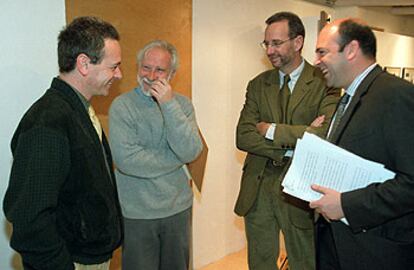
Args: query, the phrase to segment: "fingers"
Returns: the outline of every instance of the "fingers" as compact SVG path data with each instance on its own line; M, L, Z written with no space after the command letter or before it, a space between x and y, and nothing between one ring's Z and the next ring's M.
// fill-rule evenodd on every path
M316 210L318 213L319 211L319 209L316 209L320 206L319 201L320 200L315 200L317 201L312 201L309 203L309 207Z
M331 223L331 219L328 218L325 214L321 214L324 219L329 223Z
M261 135L264 136L266 135L267 131L270 126L270 124L265 122L260 122L256 124L256 128Z
M315 211L316 212L320 214L328 223L331 223L332 220L326 215L328 214L324 212L321 207L323 206L318 203L320 201L318 200L319 201L314 201L309 203L310 208L314 209Z
M157 79L151 86L151 94L155 97L158 102L163 103L168 101L172 99L173 94L172 93L172 89L167 80L163 79Z
M311 189L315 191L324 195L325 195L328 190L329 189L324 187L314 184L312 186L311 184ZM319 212L319 209L318 209L321 205L321 201L323 198L322 196L322 198L318 200L312 201L309 204L310 208L316 209L317 212Z
M325 115L321 115L321 116L316 117L313 121L310 126L315 127L321 127L325 120Z
M312 186L311 184L311 189L317 192L322 194L326 194L330 189L325 187L314 184Z

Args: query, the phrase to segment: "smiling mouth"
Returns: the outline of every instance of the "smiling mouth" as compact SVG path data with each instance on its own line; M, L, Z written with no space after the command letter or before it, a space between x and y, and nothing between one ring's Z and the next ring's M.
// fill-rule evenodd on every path
M157 80L151 80L146 77L145 77L142 79L144 83L148 84L150 86Z

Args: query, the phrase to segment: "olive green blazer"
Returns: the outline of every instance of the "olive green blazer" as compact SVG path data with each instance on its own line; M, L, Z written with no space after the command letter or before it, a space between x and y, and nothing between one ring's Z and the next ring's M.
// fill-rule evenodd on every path
M297 138L301 138L305 130L323 137L326 133L332 116L339 100L340 90L327 87L321 72L305 61L305 66L297 82L290 98L287 119L287 124L278 123L280 118L278 94L280 89L279 78L279 73L277 69L268 70L260 74L248 83L245 103L240 115L236 133L236 146L241 150L248 153L244 163L240 190L235 209L235 213L241 216L245 216L255 202L264 170L268 160L281 160L287 150L294 150ZM277 123L273 141L265 138L259 134L256 128L256 123L260 122ZM321 115L325 115L325 121L322 127L314 128L309 126L315 118Z

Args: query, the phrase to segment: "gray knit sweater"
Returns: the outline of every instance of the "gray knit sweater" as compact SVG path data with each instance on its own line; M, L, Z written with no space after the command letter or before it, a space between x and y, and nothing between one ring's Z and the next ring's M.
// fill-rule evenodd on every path
M110 140L111 148L116 167L116 177L120 200L124 217L134 219L151 219L167 217L173 215L191 207L193 195L188 179L182 167L186 163L193 161L200 153L202 149L202 143L199 135L193 107L188 98L176 93L173 100L160 105L151 97L145 96L139 87L129 92L121 95L115 99L111 106L109 114Z

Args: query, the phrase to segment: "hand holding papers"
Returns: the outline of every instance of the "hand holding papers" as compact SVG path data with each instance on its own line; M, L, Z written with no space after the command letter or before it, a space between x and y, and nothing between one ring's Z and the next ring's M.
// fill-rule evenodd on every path
M363 187L375 182L383 182L394 177L395 173L384 168L382 164L370 161L360 157L320 138L315 135L305 132L303 139L298 139L292 163L283 181L282 186L284 187L283 192L306 201L318 200L322 195L310 189L310 185L315 184L333 189L342 192L348 191Z

